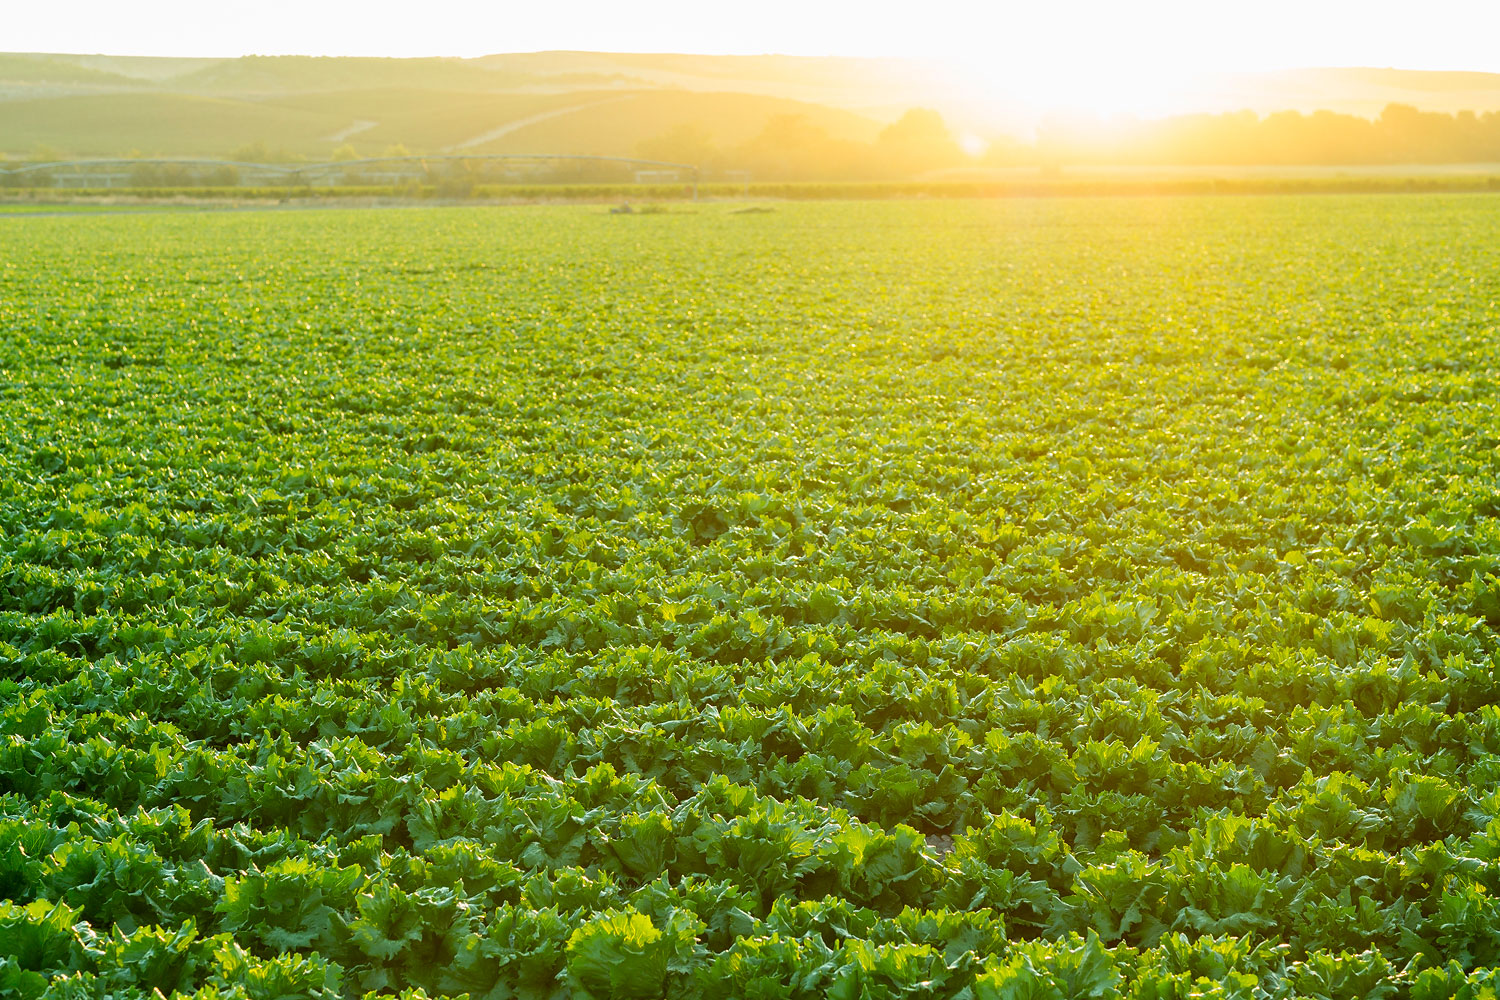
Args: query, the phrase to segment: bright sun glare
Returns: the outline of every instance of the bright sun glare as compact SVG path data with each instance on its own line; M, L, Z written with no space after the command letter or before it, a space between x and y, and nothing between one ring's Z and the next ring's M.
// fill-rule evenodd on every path
M969 68L978 90L997 102L1008 103L1031 112L1108 117L1123 115L1151 117L1169 115L1191 101L1198 72L1172 67L1121 67L1115 65L1083 62L1071 64L1038 66L1019 70L1015 65L997 67L978 60Z
M1011 0L927 0L917 9L900 0L759 1L747 7L702 5L701 0L646 0L630 5L590 0L565 5L480 3L475 0L427 0L422 18L410 18L407 0L263 0L253 5L219 5L214 18L203 18L200 0L144 0L129 7L107 0L79 0L73 17L59 18L43 4L23 5L6 22L6 50L190 56L274 55L463 56L543 50L913 58L944 66L968 99L977 97L1015 120L1056 113L1106 119L1122 115L1149 118L1211 108L1209 84L1225 74L1311 67L1389 67L1500 72L1500 4L1493 0L1426 0L1419 18L1409 0L1260 0L1253 5L1181 0L1079 0L1045 5Z
M1033 115L1060 114L1108 118L1117 116L1160 117L1191 108L1211 76L1231 71L1285 68L1308 64L1268 43L1263 26L1251 24L1238 31L1214 30L1211 43L1205 41L1204 16L1179 16L1159 2L1155 17L1097 6L1073 11L1079 23L1071 24L1056 8L997 18L973 39L958 41L940 56L969 87L998 104Z

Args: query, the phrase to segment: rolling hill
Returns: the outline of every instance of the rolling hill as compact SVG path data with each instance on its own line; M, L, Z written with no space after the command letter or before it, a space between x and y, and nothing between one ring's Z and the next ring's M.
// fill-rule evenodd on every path
M63 96L0 102L0 150L14 155L41 154L47 158L117 156L130 154L228 157L243 146L259 141L290 149L312 150L320 138L345 124L344 118L309 111L206 96L151 91L138 93L73 94Z
M188 59L30 53L0 54L0 154L8 157L146 155L227 156L254 146L292 157L323 159L335 154L377 155L399 146L413 152L536 152L635 155L672 144L727 150L748 142L779 117L796 116L832 141L866 142L912 107L936 108L956 134L975 140L1031 135L1042 119L1015 95L990 93L939 67L910 60L573 52L534 52L479 57L404 59L278 56L229 59ZM1328 110L1372 119L1393 102L1440 112L1500 110L1500 74L1423 72L1386 69L1311 69L1257 74L1222 74L1195 82L1165 114Z

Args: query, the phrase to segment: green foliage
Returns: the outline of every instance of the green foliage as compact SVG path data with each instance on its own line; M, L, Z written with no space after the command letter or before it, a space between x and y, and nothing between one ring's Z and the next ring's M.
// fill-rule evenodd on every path
M1121 976L1113 957L1091 933L1085 942L1075 938L1047 947L1027 947L1018 949L1015 955L997 968L979 977L975 984L974 995L977 1000L1094 1000L1115 995Z
M607 910L572 933L567 942L567 969L569 979L581 997L603 1000L641 1000L662 995L669 971L684 971L693 953L695 933L700 925L687 914L672 914L660 928L647 916L632 910Z
M343 996L343 976L340 968L317 955L283 954L264 959L255 958L230 941L221 946L216 955L217 967L207 981L207 987L231 991L231 995L241 995L248 1000L290 1000L295 997L311 1000L331 1000Z
M196 928L190 921L175 931L157 927L141 928L127 936L116 927L109 936L101 941L97 959L98 981L111 987L133 987L158 990L165 995L177 991L190 992L206 971L212 968L213 956L206 942L199 941Z
M1500 643L1492 626L1500 558L1494 285L1500 229L1482 200L1446 197L788 205L751 217L722 206L620 221L597 207L9 219L0 233L0 619L0 997L521 997L1291 997L1480 1000L1500 963Z
M338 869L318 865L306 858L283 858L259 872L253 869L242 876L225 879L222 900L217 908L221 928L242 938L254 939L274 951L313 947L320 943L325 947L337 940L343 930L340 915L354 900L354 891L363 879L358 866Z
M91 928L77 920L78 912L64 904L38 900L22 906L7 900L0 900L0 940L5 943L3 974L16 984L37 983L45 975L82 968L86 962L95 936Z

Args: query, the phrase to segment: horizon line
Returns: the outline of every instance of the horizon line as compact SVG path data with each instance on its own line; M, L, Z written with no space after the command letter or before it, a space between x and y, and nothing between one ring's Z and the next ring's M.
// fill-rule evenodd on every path
M943 57L928 55L811 54L788 52L723 52L667 50L546 48L487 52L476 55L412 54L401 55L340 53L326 54L303 52L244 52L233 55L194 54L187 55L131 52L32 50L0 50L0 56L53 57L231 61L241 59L352 59L410 61L426 60L468 62L506 56L579 55L710 58L719 59L781 59L815 61L943 63ZM1266 74L1328 70L1460 74L1500 77L1500 69L1437 68L1415 66L1329 63L1252 67L1234 67L1209 70L1184 70L1182 76L1220 76L1242 74Z

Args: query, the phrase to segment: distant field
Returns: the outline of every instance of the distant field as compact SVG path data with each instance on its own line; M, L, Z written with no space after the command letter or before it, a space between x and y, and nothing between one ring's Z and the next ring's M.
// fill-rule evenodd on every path
M1451 170L1439 173L1403 174L1392 171L1248 174L1217 176L1209 172L1163 174L1094 172L1048 176L1034 169L989 180L938 179L923 181L869 182L702 182L695 186L688 181L660 183L479 183L460 194L430 181L391 185L172 187L150 188L0 188L0 205L35 203L55 204L117 202L123 204L291 201L356 206L378 201L414 204L433 200L483 203L624 201L643 203L691 200L695 192L701 200L819 201L824 200L1222 196L1310 194L1490 194L1500 192L1500 168L1491 173Z
M858 114L794 101L743 94L679 92L649 92L587 107L575 114L549 119L474 148L474 152L515 152L544 150L552 152L590 154L637 153L643 143L680 127L692 128L713 146L732 148L756 138L774 115L802 116L812 127L825 129L832 138L867 142L875 138L882 125Z
M879 123L850 112L767 96L656 91L573 90L547 93L474 93L422 89L370 88L295 94L223 97L159 92L105 93L0 101L0 152L16 157L34 156L40 150L71 157L146 154L227 158L257 144L267 153L325 160L346 143L362 156L380 155L398 144L415 153L439 153L515 123L524 123L553 111L579 109L465 148L477 152L575 153L635 156L643 145L683 125L699 130L711 144L733 147L754 137L777 115L798 115L834 136L868 141L879 131ZM356 123L366 124L345 139L337 136Z
M592 206L10 219L0 236L0 983L11 996L293 997L425 996L1106 998L1490 997L1500 955L1500 199L1414 196L782 204L766 215L718 204L678 213L619 217Z
M455 92L379 90L367 91L333 92L274 98L273 106L308 112L338 116L345 125L357 120L375 123L345 140L363 155L379 155L397 143L417 152L441 151L503 124L597 99L590 93L518 94L476 94ZM319 148L326 154L340 144L325 142Z
M35 155L39 149L66 156L120 156L128 153L228 157L239 148L260 140L270 147L301 151L319 148L331 151L332 145L318 140L349 123L344 116L264 105L249 101L164 93L119 93L32 100L0 101L0 151L21 155Z
M132 204L91 204L87 203L59 204L52 203L26 204L0 202L0 213L15 215L36 214L136 211L152 207Z

